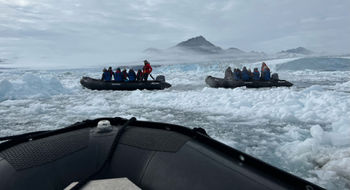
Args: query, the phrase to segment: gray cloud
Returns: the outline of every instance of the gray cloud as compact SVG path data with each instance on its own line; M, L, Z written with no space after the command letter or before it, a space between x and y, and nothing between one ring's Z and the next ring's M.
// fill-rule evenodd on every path
M246 50L255 50L269 52L274 52L299 46L303 46L318 51L326 51L334 53L350 52L350 13L348 9L350 5L350 1L344 0L310 0L306 1L284 0L263 0L259 1L245 0L223 0L219 1L199 0L188 1L182 0L142 0L132 1L122 0L118 1L72 0L0 0L0 52L7 52L17 56L32 58L41 57L66 58L66 61L121 61L141 59L139 53L149 47L166 48L188 38L198 35L202 35L215 44L225 48L236 47Z

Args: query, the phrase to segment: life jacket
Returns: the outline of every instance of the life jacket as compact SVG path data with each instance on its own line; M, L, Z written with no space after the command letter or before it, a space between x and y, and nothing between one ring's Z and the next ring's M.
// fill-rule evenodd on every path
M143 74L146 74L144 73L150 74L152 72L152 68L150 64L149 63L145 63L147 64L143 67Z
M134 71L130 69L128 73L129 82L130 81L135 81L136 79L136 75Z
M260 74L258 70L255 70L253 73L253 80L259 80L260 76Z
M122 73L120 71L116 71L114 74L115 81L120 82L124 81L123 80Z
M270 70L269 69L265 69L264 72L264 76L263 77L265 78L262 78L266 81L269 81L270 79Z
M243 70L241 74L242 74L242 80L247 81L249 80L249 75L247 70Z
M103 80L106 81L111 81L112 77L110 72L109 71L105 71L103 74Z

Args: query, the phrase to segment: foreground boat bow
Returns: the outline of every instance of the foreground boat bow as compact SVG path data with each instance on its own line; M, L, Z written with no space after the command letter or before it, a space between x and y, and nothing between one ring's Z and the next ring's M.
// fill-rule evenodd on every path
M63 189L73 182L78 181L101 179L108 179L126 177L140 188L146 189L236 189L321 189L320 187L265 163L255 158L221 143L209 137L202 128L191 129L181 126L163 123L129 120L118 118L102 118L93 120L87 120L62 129L46 132L21 135L19 139L11 138L0 145L0 188L5 189L25 189L29 187L35 189Z

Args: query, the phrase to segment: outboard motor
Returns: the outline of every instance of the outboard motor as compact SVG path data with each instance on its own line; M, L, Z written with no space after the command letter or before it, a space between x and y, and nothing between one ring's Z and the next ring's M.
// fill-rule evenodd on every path
M277 73L273 73L271 77L273 81L274 80L279 80L279 77Z
M165 77L166 76L160 75L156 77L156 81L165 82Z

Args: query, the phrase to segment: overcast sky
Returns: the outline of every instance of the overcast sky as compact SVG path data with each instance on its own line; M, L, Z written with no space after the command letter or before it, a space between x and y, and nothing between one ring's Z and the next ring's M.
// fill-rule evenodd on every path
M82 57L87 57L91 60L132 60L134 55L141 53L145 49L150 47L161 48L167 48L189 38L200 35L216 45L224 48L235 47L248 51L255 50L271 53L300 46L316 51L325 51L335 53L350 53L350 0L344 0L218 0L214 1L204 0L66 0L0 0L0 58L6 58L6 56L16 56L30 60L52 58L56 59L81 61Z

